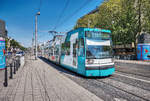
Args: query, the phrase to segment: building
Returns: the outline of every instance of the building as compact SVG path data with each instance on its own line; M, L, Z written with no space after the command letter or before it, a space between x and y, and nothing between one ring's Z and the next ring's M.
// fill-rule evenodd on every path
M0 20L0 37L5 38L7 37L7 31L5 27L5 22L2 20Z
M5 22L1 20L0 21L0 70L4 69L6 65L6 61L5 50L5 39L7 36L7 32L5 28Z

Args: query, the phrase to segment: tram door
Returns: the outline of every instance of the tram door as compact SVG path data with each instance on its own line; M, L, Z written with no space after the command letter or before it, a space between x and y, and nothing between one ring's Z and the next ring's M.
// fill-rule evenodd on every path
M78 73L83 74L84 74L85 68L85 53L84 40L83 38L80 38L78 42Z

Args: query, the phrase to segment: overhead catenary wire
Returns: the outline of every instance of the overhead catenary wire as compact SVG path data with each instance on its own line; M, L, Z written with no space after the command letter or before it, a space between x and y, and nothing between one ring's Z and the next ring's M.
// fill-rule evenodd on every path
M40 0L40 2L38 10L40 12L42 4L42 0Z
M58 17L58 18L54 27L53 30L55 30L60 23L61 19L64 15L67 8L69 4L70 0L66 0L66 1L65 5L60 14Z
M82 9L93 1L94 0L86 0L83 4L70 15L65 18L66 19L62 21L55 29L57 29L57 28L62 26L62 25L68 21L74 16Z
M77 9L72 13L70 14L72 15L68 15L65 19L66 20L64 20L61 22L60 22L62 17L63 17L68 6L70 1L68 0L67 0L63 9L58 18L56 22L56 24L52 30L56 30L56 29L64 24L64 23L68 21L74 16L82 9L93 1L94 0L87 0ZM45 36L45 35L44 34L44 36Z

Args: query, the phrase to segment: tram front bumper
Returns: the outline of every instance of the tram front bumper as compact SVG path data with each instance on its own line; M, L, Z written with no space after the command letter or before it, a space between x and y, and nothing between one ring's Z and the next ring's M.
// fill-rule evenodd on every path
M90 77L95 76L97 76L95 77L100 76L107 76L112 75L115 71L114 65L110 66L104 67L97 67L93 68L89 67L86 67L86 76L88 77L92 76Z

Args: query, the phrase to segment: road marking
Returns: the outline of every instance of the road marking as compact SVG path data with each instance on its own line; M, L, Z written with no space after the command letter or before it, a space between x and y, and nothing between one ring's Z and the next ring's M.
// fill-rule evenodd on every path
M128 101L126 99L118 98L114 98L115 101Z
M148 83L150 83L150 81L146 80L140 79L134 77L123 75L119 73L114 73L117 75L123 76L129 78L141 81Z

